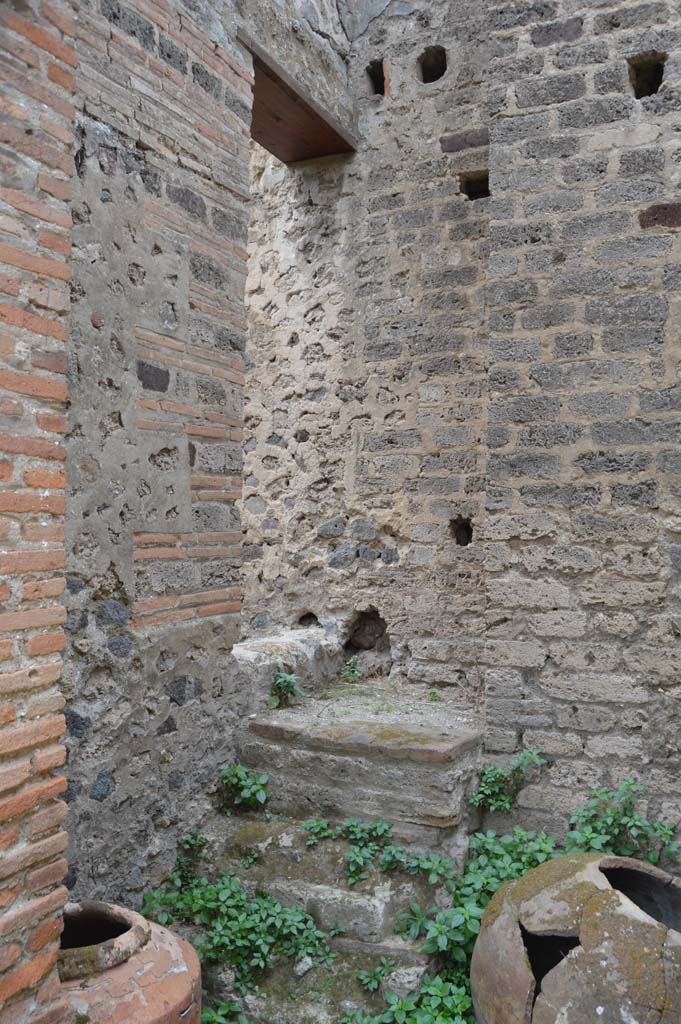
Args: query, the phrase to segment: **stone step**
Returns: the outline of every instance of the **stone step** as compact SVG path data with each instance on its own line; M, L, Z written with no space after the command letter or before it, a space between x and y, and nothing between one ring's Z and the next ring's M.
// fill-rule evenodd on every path
M237 996L229 984L229 972L220 973L209 967L204 977L204 985L215 1001L237 998L251 1024L338 1024L350 1010L361 1010L365 1013L378 1014L386 1006L381 993L368 993L357 980L357 971L369 969L379 963L381 956L386 955L394 961L400 975L415 974L414 987L418 987L418 980L422 975L424 965L405 954L396 946L387 947L387 953L376 947L363 947L358 944L351 950L334 943L335 961L331 966L313 966L301 973L307 964L294 965L289 962L282 962L266 973L259 983L257 992Z
M245 764L270 772L271 809L289 814L334 817L380 817L400 825L413 825L437 829L453 829L463 823L467 813L467 797L477 768L480 742L479 733L458 723L427 723L352 719L327 722L310 720L308 709L298 717L289 711L254 717L239 739L238 755Z
M424 879L400 873L385 874L371 869L366 879L351 887L347 881L344 857L350 845L344 840L324 839L316 847L307 846L308 835L299 822L268 821L262 817L228 819L221 834L211 833L211 860L221 868L237 875L246 887L267 892L288 906L297 906L309 913L324 932L339 926L347 939L369 943L400 942L394 933L395 919L414 902L427 906L436 900L436 889Z

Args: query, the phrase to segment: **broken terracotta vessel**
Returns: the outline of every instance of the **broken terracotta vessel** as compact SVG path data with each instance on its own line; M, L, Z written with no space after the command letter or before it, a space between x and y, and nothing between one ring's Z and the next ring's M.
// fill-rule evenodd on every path
M494 896L485 913L471 964L472 993L478 1024L674 1024L681 1022L681 882L656 867L633 859L591 854L574 854L551 860L519 879L505 884Z
M85 901L79 904L66 904L59 960L59 972L65 1001L71 1012L71 1019L87 1020L89 1024L114 1024L133 1021L139 1024L198 1024L201 1013L201 975L199 961L192 947L169 930L149 922L139 914L111 904L95 901Z

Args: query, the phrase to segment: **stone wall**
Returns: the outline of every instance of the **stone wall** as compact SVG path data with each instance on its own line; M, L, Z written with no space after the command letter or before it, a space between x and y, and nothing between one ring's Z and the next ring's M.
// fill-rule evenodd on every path
M587 787L637 773L649 786L653 808L678 819L679 541L679 342L674 326L679 282L677 226L680 19L673 4L550 2L537 4L498 3L472 18L469 4L377 5L374 20L360 19L351 57L354 87L360 98L362 142L358 156L287 168L256 153L249 281L250 327L244 518L248 531L245 625L252 633L292 625L310 611L329 629L343 632L354 610L375 606L389 624L396 687L401 677L452 687L466 706L479 709L490 758L507 759L523 746L538 747L552 763L521 796L518 821L559 829ZM449 70L432 85L419 82L417 57L437 43L448 51ZM654 55L665 62L661 89L652 96L636 98L634 81ZM491 199L466 199L467 175L490 166ZM387 96L372 95L364 70L370 61L384 62ZM472 519L472 544L457 544L457 519Z
M168 870L177 833L202 816L218 765L229 755L232 727L239 713L238 678L229 653L239 631L238 550L241 530L234 502L239 490L245 239L250 71L248 59L215 44L179 8L169 15L155 5L128 7L106 2L79 12L77 43L81 60L79 134L74 187L74 281L70 360L71 404L68 439L69 510L67 539L68 651L66 673L71 851L69 883L76 895L125 900Z
M71 229L69 206L74 131L74 74L77 64L69 6L58 1L48 3L3 3L0 12L0 426L0 1021L50 1024L62 1018L54 1002L58 987L56 967L63 903L67 837L62 828L66 807L60 798L67 785L61 767L65 761L63 699L58 690L64 644L64 564L66 347L68 329Z
M542 823L564 817L586 787L637 772L648 785L654 807L679 820L679 568L681 461L678 313L681 279L678 207L673 202L677 184L681 114L681 20L675 3L590 3L562 0L538 4L502 4L492 13L493 47L491 112L492 192L488 302L490 311L490 453L487 472L486 576L491 636L508 643L507 665L486 674L488 746L492 750L514 750L520 741L543 750L555 763L521 796L522 819ZM636 99L629 66L654 53L666 55L662 85L656 94Z
M73 311L70 350L71 405L68 438L68 644L66 677L71 841L69 884L75 894L137 902L142 889L164 878L174 863L175 840L210 814L219 769L233 754L233 732L251 697L230 650L239 636L241 527L236 503L241 487L243 352L246 327L244 295L249 187L249 139L252 73L250 54L236 37L243 27L280 61L296 60L300 78L320 76L333 107L345 117L351 106L340 75L338 44L326 45L310 24L297 24L297 3L255 19L255 7L242 12L231 5L102 1L79 9L78 147L74 185ZM321 6L313 25L323 30L325 11ZM293 44L290 24L299 25Z
M484 362L485 315L483 298L488 199L470 200L461 193L459 175L486 169L484 22L463 2L390 6L355 41L351 58L352 86L359 103L361 143L358 155L286 167L256 151L253 164L254 192L248 289L250 329L244 520L248 528L245 625L255 631L293 625L310 611L328 628L343 631L354 612L374 606L388 623L395 673L455 688L463 704L477 703L481 689L476 659L485 623L480 544L465 545L465 520L471 519L474 538L481 527L485 377ZM442 44L448 52L446 75L431 83L422 82L418 59L428 46ZM372 61L384 62L389 95L372 95L366 69Z
M244 325L242 304L248 189L246 165L250 96L249 61L215 45L178 9L170 18L155 6L139 10L106 3L80 13L78 29L82 97L74 197L74 290L70 356L71 402L68 442L69 509L67 543L69 645L65 677L71 813L70 884L76 894L124 899L167 870L177 830L206 811L207 790L230 748L231 730L239 710L237 677L228 653L239 632L238 517L234 506L240 483L241 354Z

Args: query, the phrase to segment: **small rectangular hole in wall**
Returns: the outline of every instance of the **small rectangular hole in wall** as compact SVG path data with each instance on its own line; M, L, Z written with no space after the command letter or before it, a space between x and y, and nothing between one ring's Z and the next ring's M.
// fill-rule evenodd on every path
M385 69L383 60L376 60L370 62L365 70L368 77L372 94L377 95L386 95L386 80Z
M629 77L636 99L656 94L659 90L663 80L665 63L668 55L657 53L648 53L629 59Z
M477 200L486 198L490 196L489 179L489 171L483 171L464 173L459 176L460 192L470 200Z

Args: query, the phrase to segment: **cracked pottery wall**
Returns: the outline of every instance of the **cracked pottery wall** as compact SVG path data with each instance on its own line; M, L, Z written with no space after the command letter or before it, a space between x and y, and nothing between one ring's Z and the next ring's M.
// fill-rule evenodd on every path
M243 513L247 530L245 628L256 635L314 612L330 631L343 631L353 610L373 605L385 616L392 641L393 676L451 687L465 705L479 710L488 756L506 761L522 746L538 747L552 763L521 795L516 821L559 830L587 787L637 773L648 785L652 808L678 820L679 722L679 441L678 240L679 14L673 4L549 2L501 3L475 14L455 4L380 4L366 31L356 21L351 66L360 106L361 147L358 156L285 168L256 150L250 243L247 429ZM635 98L628 60L652 53L667 55L662 88L649 98ZM434 43L448 49L449 71L433 85L417 81L416 57ZM460 195L458 174L482 169L489 162L492 197L474 202ZM384 58L390 95L369 96L364 67ZM473 517L473 544L456 546L448 525L459 516Z
M327 32L325 6L272 5L265 16L251 5L137 2L125 5L103 0L79 8L77 43L80 58L77 171L74 181L74 235L68 451L69 505L67 545L68 637L65 678L71 845L68 883L76 895L138 903L142 889L158 882L173 867L176 838L209 816L218 769L233 756L233 733L253 696L230 651L239 635L241 526L235 500L240 494L246 240L249 196L248 149L251 97L251 59L236 35L242 27L303 79L323 80L325 100L345 119L351 106L343 81L342 34L336 20Z

